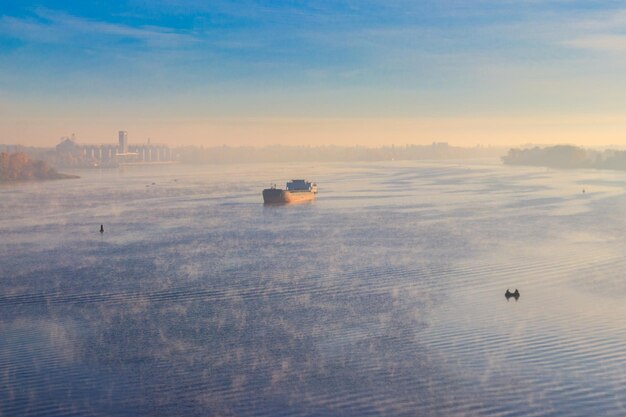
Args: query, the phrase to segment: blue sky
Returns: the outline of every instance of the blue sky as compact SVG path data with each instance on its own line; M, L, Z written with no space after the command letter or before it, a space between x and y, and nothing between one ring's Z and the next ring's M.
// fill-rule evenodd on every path
M622 93L626 87L626 4L610 1L473 0L407 1L160 1L14 1L0 6L0 143L55 144L59 137L74 132L85 142L112 141L118 129L125 129L139 141L149 137L169 143L220 144L381 144L429 143L438 139L460 144L571 143L626 145L626 103Z

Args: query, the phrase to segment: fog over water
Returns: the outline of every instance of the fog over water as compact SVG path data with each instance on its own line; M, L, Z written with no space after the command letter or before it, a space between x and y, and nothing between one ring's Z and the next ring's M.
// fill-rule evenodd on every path
M253 416L370 415L624 416L626 385L626 257L626 172L513 167L482 161L461 163L406 162L169 167L81 171L79 180L0 185L0 415L190 416L221 415ZM313 180L319 185L318 201L298 205L263 206L261 189L299 176ZM507 288L521 292L519 300L504 298Z

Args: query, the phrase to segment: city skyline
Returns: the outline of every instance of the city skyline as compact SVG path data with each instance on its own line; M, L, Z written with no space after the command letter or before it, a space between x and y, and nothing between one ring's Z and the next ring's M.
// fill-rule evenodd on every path
M322 1L311 5L303 2L225 1L126 1L110 4L54 1L7 3L0 6L0 142L52 147L59 138L74 132L91 143L106 143L123 125L137 142L152 141L174 145L346 145L427 144L441 140L457 146L573 143L577 145L626 145L626 105L619 94L625 86L626 10L619 2L545 1L429 1L416 3L405 1Z

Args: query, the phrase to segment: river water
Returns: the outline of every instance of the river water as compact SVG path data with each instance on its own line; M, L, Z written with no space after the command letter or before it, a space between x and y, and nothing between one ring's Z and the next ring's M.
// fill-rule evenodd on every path
M405 162L332 164L129 167L123 170L81 171L81 179L0 186L0 415L5 416L207 416L423 415L428 416L621 416L626 414L626 253L626 172L566 171L502 166L494 160L462 163ZM263 206L261 189L297 176L317 180L320 192L316 202L284 206ZM503 297L507 288L522 293L518 300Z

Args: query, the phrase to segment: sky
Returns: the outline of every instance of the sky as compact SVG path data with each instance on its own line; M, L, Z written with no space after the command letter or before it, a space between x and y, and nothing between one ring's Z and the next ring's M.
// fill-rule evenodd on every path
M626 4L620 1L532 0L362 0L326 1L126 0L112 1L58 0L43 1L13 0L0 2L0 143L55 146L61 137L75 134L80 143L116 143L118 130L127 130L130 143L166 143L170 145L355 145L376 146L445 142L460 146L570 143L589 146L626 145Z

